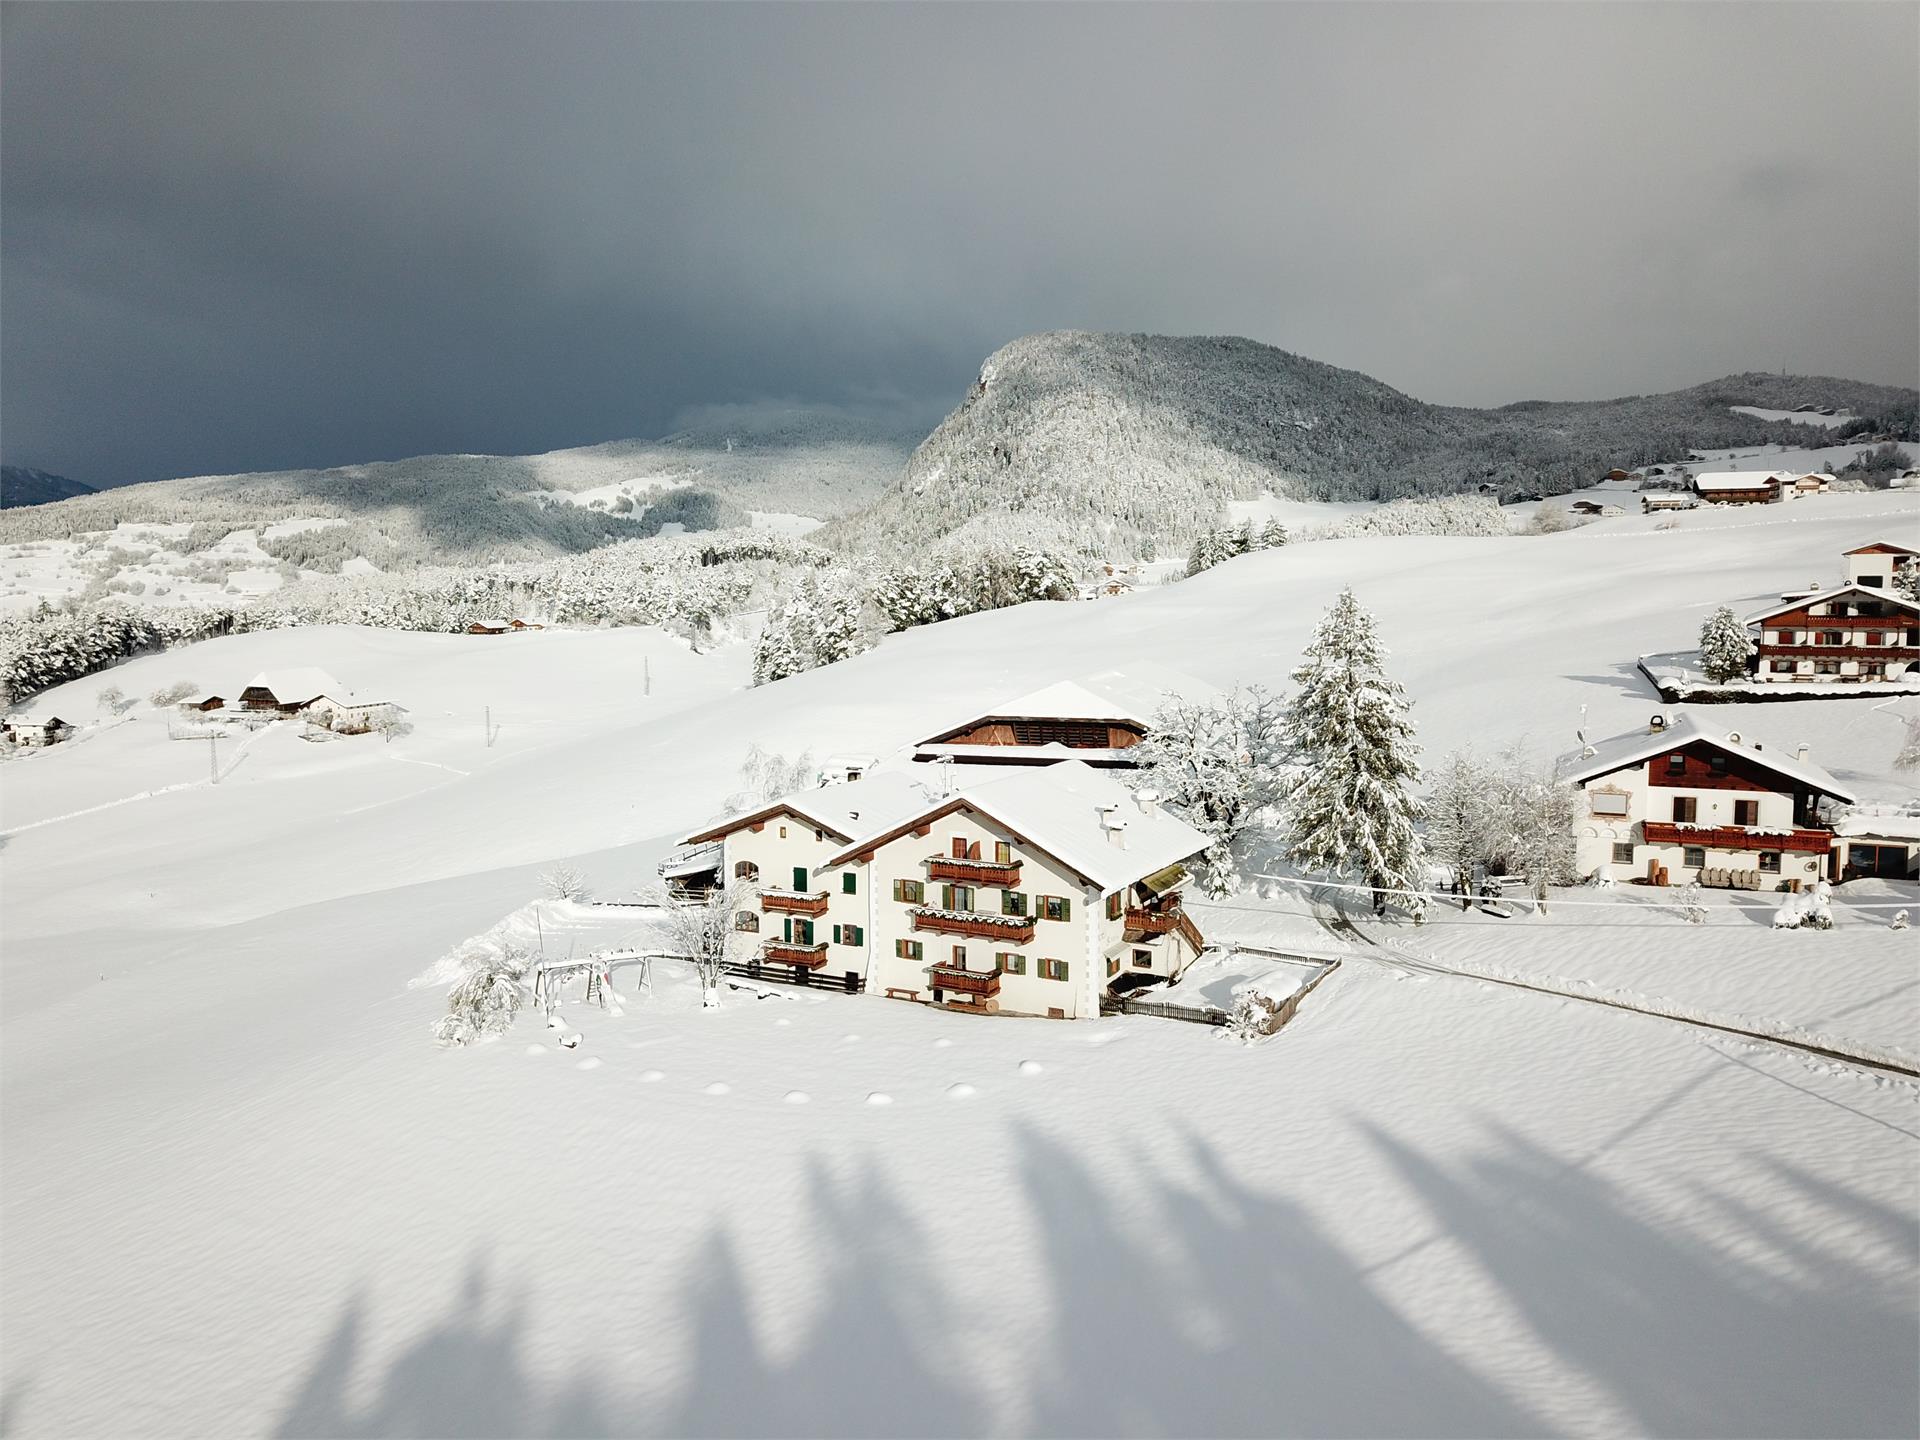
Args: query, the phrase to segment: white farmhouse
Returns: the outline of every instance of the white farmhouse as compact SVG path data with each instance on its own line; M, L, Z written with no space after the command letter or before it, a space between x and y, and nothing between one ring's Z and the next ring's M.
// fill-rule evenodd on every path
M1123 976L1175 977L1205 948L1201 934L1182 908L1187 862L1206 849L1208 837L1084 762L1069 761L1015 772L975 770L951 795L922 771L879 771L852 783L805 790L688 836L686 845L721 843L723 876L760 887L754 903L736 914L736 928L757 934L759 963L794 966L834 983L856 974L871 991L948 1006L1063 1018L1095 1017L1104 991Z
M1920 562L1920 552L1892 541L1880 540L1845 552L1843 558L1846 568L1846 584L1879 589L1890 588L1894 577Z
M1575 825L1576 867L1581 875L1626 876L1677 885L1694 880L1767 889L1806 887L1826 875L1834 836L1819 812L1823 798L1851 802L1854 797L1808 758L1804 745L1795 755L1775 751L1734 731L1711 730L1691 716L1654 715L1646 730L1589 745L1563 762L1562 773L1584 792Z

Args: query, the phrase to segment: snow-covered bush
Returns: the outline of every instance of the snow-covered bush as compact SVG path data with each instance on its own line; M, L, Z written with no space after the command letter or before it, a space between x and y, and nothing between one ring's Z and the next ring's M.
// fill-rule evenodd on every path
M156 708L164 708L176 705L199 693L199 687L192 681L180 680L156 690L149 695L149 703Z
M1538 535L1559 533L1575 528L1586 522L1573 516L1561 506L1543 502L1525 528L1524 533Z
M1426 854L1451 870L1463 911L1471 907L1474 874L1496 856L1503 827L1497 805L1500 777L1465 748L1451 753L1434 776L1434 786L1424 805Z
M447 1013L435 1024L435 1038L444 1045L467 1045L486 1037L505 1034L511 1027L525 996L523 981L531 960L525 950L509 942L494 950L476 950L468 953L465 973L449 992Z
M117 686L109 686L102 689L96 697L97 708L103 713L109 715L117 715L129 705L124 691Z
M1278 1030L1282 1003L1255 989L1249 988L1240 991L1234 996L1233 1003L1225 1029L1227 1035L1245 1044L1254 1044Z
M1423 889L1425 863L1415 825L1421 810L1410 789L1419 782L1418 750L1404 690L1387 676L1373 616L1359 605L1351 590L1344 590L1322 620L1292 677L1299 687L1286 715L1282 733L1299 765L1285 799L1291 858L1304 869L1356 876L1374 890L1375 913L1383 913L1388 901L1385 891ZM1418 920L1424 912L1424 898L1417 895L1395 897Z
M1152 730L1132 752L1137 765L1131 783L1141 792L1150 792L1212 839L1195 875L1204 890L1215 896L1231 895L1238 882L1231 848L1281 796L1287 749L1282 737L1283 706L1258 685L1236 689L1214 701L1192 702L1169 696L1158 709Z
M1580 792L1550 767L1535 762L1516 744L1502 756L1497 794L1501 829L1500 851L1509 871L1523 876L1531 887L1539 914L1545 915L1548 886L1571 884L1575 878L1575 826Z
M758 743L752 743L749 748L740 770L742 789L728 796L723 807L731 815L757 808L783 796L819 783L819 771L809 752L803 751L791 762L779 753L765 751Z
M736 928L736 914L757 905L758 889L747 882L734 881L715 891L699 903L682 903L661 892L655 894L656 903L662 906L677 946L691 961L701 983L703 1008L717 1008L720 1003L720 987L727 966L743 951L758 942L754 935Z
M1705 678L1716 683L1725 683L1746 678L1753 647L1746 626L1728 606L1721 606L1709 614L1703 623L1700 634L1700 658Z
M1905 718L1902 744L1893 761L1893 768L1903 772L1920 771L1920 711Z

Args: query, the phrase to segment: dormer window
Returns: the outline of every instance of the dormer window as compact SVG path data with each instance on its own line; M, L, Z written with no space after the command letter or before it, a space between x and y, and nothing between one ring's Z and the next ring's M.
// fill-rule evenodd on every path
M1718 775L1725 775L1728 770L1728 757L1723 754L1713 754L1709 760L1711 772Z
M1669 754L1666 763L1667 772L1671 777L1684 774L1686 767L1686 758L1684 754Z

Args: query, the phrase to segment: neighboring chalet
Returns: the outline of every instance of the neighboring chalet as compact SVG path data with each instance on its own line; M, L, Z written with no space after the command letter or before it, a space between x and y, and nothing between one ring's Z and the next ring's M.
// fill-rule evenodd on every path
M1920 815L1880 815L1865 813L1846 816L1836 825L1835 864L1841 880L1871 878L1920 881Z
M35 748L53 745L70 737L75 727L55 715L42 718L8 714L0 723L8 740L16 746Z
M1754 504L1775 503L1785 499L1796 478L1784 472L1735 471L1731 472L1702 472L1692 478L1693 489L1705 502L1721 504Z
M1584 876L1629 876L1655 883L1681 884L1703 878L1726 884L1718 871L1745 877L1750 888L1803 888L1828 875L1836 845L1834 831L1820 817L1823 799L1851 802L1855 798L1808 758L1804 745L1794 754L1777 753L1732 731L1711 731L1689 715L1672 718L1655 714L1646 731L1589 745L1566 761L1565 775L1584 792L1575 827L1577 871Z
M521 618L513 619L484 619L473 621L467 628L466 633L473 635L495 635L545 629L544 623Z
M1845 552L1844 557L1847 584L1888 590L1896 576L1920 563L1920 552L1890 541L1878 541Z
M855 782L802 791L685 837L687 847L721 845L720 875L758 890L735 917L735 929L758 936L756 959L763 966L790 966L834 980L858 978L887 996L962 1008L1064 1018L1096 1016L1103 992L1126 976L1176 977L1202 951L1205 941L1181 905L1189 861L1207 848L1207 837L1087 763L1069 761L1009 773L991 772L951 794L913 768L872 773Z
M913 760L1000 765L1050 765L1070 758L1107 769L1133 765L1129 751L1152 730L1153 717L1168 697L1198 700L1218 693L1204 683L1172 671L1132 667L1127 670L1112 670L1050 685L949 726L920 740L913 749Z
M1825 472L1815 472L1797 476L1793 482L1795 492L1801 497L1828 492L1835 482L1835 476Z
M1759 627L1755 661L1755 679L1768 682L1866 682L1906 678L1920 658L1920 604L1877 586L1888 571L1883 559L1871 585L1861 580L1790 600L1748 617L1746 624ZM1857 571L1855 553L1848 556L1850 572Z

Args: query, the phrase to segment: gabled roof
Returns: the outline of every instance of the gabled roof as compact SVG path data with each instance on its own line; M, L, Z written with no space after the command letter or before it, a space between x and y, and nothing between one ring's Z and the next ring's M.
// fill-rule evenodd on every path
M1831 589L1812 593L1746 617L1744 624L1757 623L1790 610L1802 609L1850 593L1878 601L1889 602L1899 607L1920 613L1920 605L1893 591L1871 587L1849 582Z
M1218 695L1217 688L1174 669L1150 664L1135 664L1122 669L1110 669L1057 682L955 720L918 742L922 745L938 744L947 736L988 721L1056 719L1116 722L1146 727L1169 695L1195 701Z
M1691 478L1697 491L1725 491L1763 488L1772 483L1786 483L1796 478L1788 472L1772 471L1700 472Z
M259 672L245 688L265 688L280 702L305 701L324 696L338 700L348 699L351 693L325 671L316 667L300 667Z
M1162 871L1208 849L1209 838L1163 808L1144 809L1126 786L1081 761L1064 761L1054 765L1019 772L979 783L874 829L830 857L826 865L836 865L885 844L941 816L963 809L987 816L1022 842L1042 851L1103 891L1111 891ZM1108 815L1123 828L1125 846L1112 842Z
M1760 744L1725 730L1708 730L1692 714L1676 715L1662 730L1633 733L1598 742L1563 759L1563 777L1579 785L1697 742L1706 744L1844 802L1855 798L1821 767L1787 753L1762 748Z
M1890 541L1880 540L1845 551L1843 554L1847 556L1873 553L1915 556L1920 556L1920 552Z
M727 817L682 838L682 846L718 840L740 829L789 813L844 843L864 830L891 823L894 818L928 806L939 793L937 780L928 778L923 767L910 771L871 771L858 780L797 791L758 807Z

